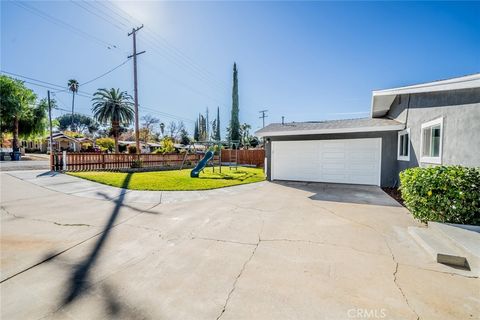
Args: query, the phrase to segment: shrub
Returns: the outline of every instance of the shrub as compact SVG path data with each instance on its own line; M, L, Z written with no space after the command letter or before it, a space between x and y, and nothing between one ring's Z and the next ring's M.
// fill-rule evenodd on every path
M109 138L97 138L95 142L98 147L103 151L109 150L110 151L114 150L114 145L115 147L114 140L115 139Z
M133 160L130 167L133 168L141 168L143 167L143 163L142 160Z
M154 150L153 153L158 154L172 153L176 151L175 150L174 143L172 139L168 137L165 137L161 142L161 147Z
M420 168L410 168L400 173L400 177L401 185L400 190L406 206L412 213L415 217L423 222L430 221L446 222L464 224L480 224L480 168L470 168L459 166L436 166L438 167Z
M137 151L136 146L132 145L129 145L128 148L128 153L131 154L136 154Z

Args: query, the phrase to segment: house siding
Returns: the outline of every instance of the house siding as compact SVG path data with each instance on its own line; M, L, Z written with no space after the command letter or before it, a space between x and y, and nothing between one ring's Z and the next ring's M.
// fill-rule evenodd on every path
M474 167L480 167L480 135L476 133L480 127L480 87L472 89L456 90L444 92L433 92L398 96L394 101L387 116L392 119L406 123L406 128L410 128L410 161L398 161L396 175L407 168L419 166L425 167L432 164L420 162L421 153L421 125L429 121L443 117L442 150L442 165L460 165Z
M288 136L268 137L265 147L267 161L266 174L268 180L271 180L271 169L272 165L271 160L271 146L273 141L288 141L311 140L321 140L344 139L378 138L382 138L382 148L381 171L381 186L391 186L398 184L397 171L398 173L396 155L397 135L397 131L387 131L383 132L350 133L336 134L308 135Z
M397 96L393 103L386 117L406 124L405 128L410 128L410 161L397 160L397 153L398 131L392 131L357 133L329 134L268 137L265 147L267 160L267 179L271 181L271 141L278 141L318 140L337 139L382 138L381 186L399 186L399 173L408 168L420 166L424 167L434 165L434 164L420 162L421 140L421 124L443 117L442 148L442 165L460 165L472 167L480 167L480 134L476 133L480 130L480 88L467 89L413 94L406 94Z

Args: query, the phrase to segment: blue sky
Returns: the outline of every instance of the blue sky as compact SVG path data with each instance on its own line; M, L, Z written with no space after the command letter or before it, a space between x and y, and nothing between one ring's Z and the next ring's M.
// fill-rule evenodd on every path
M132 49L132 39L126 35L133 26L146 25L138 34L138 49L148 51L139 57L139 98L141 115L151 114L166 122L182 118L190 130L197 115L208 107L213 115L220 106L222 127L226 126L230 118L232 65L236 60L239 70L240 121L250 123L255 130L261 127L258 110L269 109L267 122L280 122L283 115L287 121L305 121L368 116L372 90L417 83L480 72L480 2L419 2L203 2L43 2L37 1L18 3L1 1L1 69L58 85L66 85L68 79L76 78L81 84L96 77L123 62ZM133 94L133 69L131 60L108 75L80 88L83 92L92 93L98 88L118 87ZM76 107L77 112L90 114L90 98L78 97ZM60 92L55 95L62 108L70 109L71 95ZM46 96L46 88L28 84L41 97Z

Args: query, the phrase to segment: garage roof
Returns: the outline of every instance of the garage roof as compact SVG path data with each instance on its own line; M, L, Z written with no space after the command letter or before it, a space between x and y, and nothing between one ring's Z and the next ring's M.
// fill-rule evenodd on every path
M372 117L381 117L387 114L393 101L397 95L404 94L411 94L427 92L433 92L474 88L480 88L480 73L465 76L419 84L409 86L373 91L372 94L372 102L371 111Z
M368 132L402 130L405 126L403 123L393 120L385 118L362 118L358 119L336 120L322 121L294 122L282 124L283 123L274 123L270 124L264 128L257 131L255 134L260 137L278 136L301 135L326 134L339 133Z

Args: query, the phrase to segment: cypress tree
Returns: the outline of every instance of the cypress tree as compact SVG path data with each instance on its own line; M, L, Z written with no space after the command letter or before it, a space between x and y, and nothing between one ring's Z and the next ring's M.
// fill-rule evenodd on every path
M215 136L215 140L220 141L221 139L220 126L220 122L219 107L217 107L217 111L216 126L215 131L216 135Z
M240 133L239 112L239 108L238 85L238 75L236 63L234 63L233 72L233 78L232 101L231 121L230 126L230 140L235 141L240 141Z
M199 141L199 126L198 121L195 122L194 135L194 139L195 141Z

